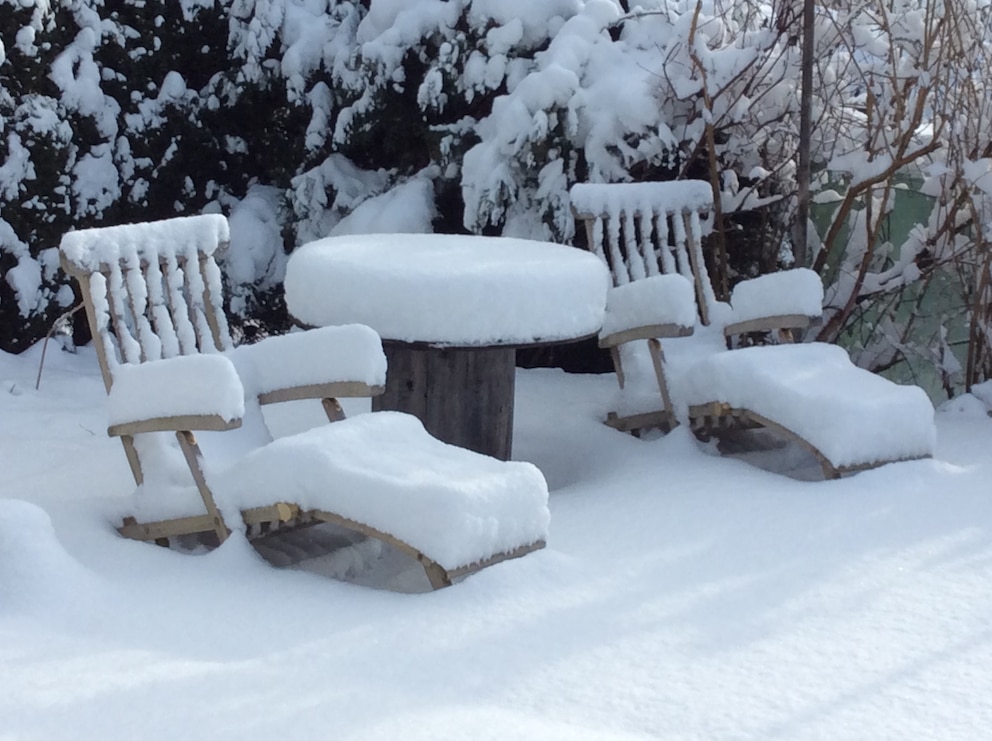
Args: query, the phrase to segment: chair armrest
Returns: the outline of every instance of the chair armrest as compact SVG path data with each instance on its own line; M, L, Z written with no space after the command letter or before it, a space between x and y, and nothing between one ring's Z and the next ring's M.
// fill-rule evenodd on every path
M823 286L819 275L810 269L797 268L768 274L740 282L734 289L731 296L732 311L724 330L725 335L780 329L804 328L822 314Z
M348 381L319 384L311 384L281 388L258 394L258 401L262 405L305 399L331 399L378 396L385 392L384 385L370 385L362 382Z
M108 434L115 436L167 430L218 430L239 427L244 413L244 390L233 364L220 354L202 354L152 361L137 365L123 364L113 369L113 384L108 396Z
M730 323L724 327L724 335L728 337L739 334L745 334L755 332L762 332L797 329L805 329L813 323L811 317L799 314L790 314L788 315L777 315Z
M684 336L692 334L696 321L696 306L693 286L690 281L681 275L670 274L653 276L612 288L607 295L607 303L603 326L599 336L599 346L604 347L613 347L632 340Z
M369 327L355 324L312 329L266 338L255 344L238 347L225 354L235 365L246 390L263 404L310 398L333 398L377 395L385 385L386 361L379 336Z

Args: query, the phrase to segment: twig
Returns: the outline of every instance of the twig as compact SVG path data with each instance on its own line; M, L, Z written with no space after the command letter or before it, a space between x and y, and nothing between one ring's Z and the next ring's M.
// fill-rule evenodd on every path
M68 311L58 317L47 334L43 342L43 347L37 376L35 389L38 390L40 387L40 382L46 354L48 341L62 322L73 315L84 306L84 303L80 303Z

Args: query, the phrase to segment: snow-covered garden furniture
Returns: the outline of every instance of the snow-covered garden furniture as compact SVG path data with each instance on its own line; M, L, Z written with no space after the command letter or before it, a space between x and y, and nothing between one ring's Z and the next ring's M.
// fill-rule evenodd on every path
M712 192L708 182L686 181L669 183L577 184L570 191L574 214L585 223L588 248L610 267L614 283L609 295L600 345L611 350L620 387L615 410L609 413L606 423L620 430L636 432L649 426L669 430L683 419L700 435L731 425L767 427L807 448L817 459L829 479L889 462L931 456L935 442L933 406L919 387L898 385L853 365L843 349L821 343L769 345L728 350L734 335L760 331L778 332L807 326L822 311L823 289L818 275L807 269L794 269L743 281L734 288L729 305L716 300L702 251L702 238L711 226Z
M287 306L298 321L313 327L356 322L370 326L383 338L388 364L385 393L373 399L373 409L397 410L417 415L430 433L445 441L506 460L511 455L516 348L566 342L594 336L601 327L610 277L603 263L587 252L568 246L521 239L435 234L375 234L329 237L302 246L290 256L285 283Z
M234 348L223 309L221 275L213 254L229 243L228 221L217 214L71 232L61 240L62 266L79 281L109 398L109 434L121 438L138 490L120 532L127 537L160 543L177 536L211 533L221 542L242 523L249 538L313 523L332 522L385 541L419 559L435 589L490 564L543 547L548 524L547 485L541 473L531 464L498 460L446 444L430 436L413 416L386 412L344 417L337 398L375 395L383 389L386 363L378 335L362 325L328 327L264 339L258 344ZM273 441L261 412L261 405L308 398L321 399L330 424Z

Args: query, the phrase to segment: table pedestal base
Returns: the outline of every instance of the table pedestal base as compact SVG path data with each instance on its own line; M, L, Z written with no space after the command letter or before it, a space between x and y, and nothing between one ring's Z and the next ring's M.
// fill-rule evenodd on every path
M417 416L430 434L440 440L508 461L511 453L515 372L515 348L436 348L384 341L383 345L388 364L385 393L372 399L372 411L391 410L406 412Z

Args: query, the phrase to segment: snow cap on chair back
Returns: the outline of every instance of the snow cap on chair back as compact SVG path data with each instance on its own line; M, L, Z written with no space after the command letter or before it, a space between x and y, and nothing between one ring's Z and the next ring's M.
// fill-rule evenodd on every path
M222 302L221 273L214 259L214 253L226 247L230 239L227 219L218 213L150 222L72 231L63 237L60 247L65 270L76 277L89 300L90 323L100 337L105 378L109 389L114 369L119 363L137 363L205 352L229 350L232 344Z
M135 249L142 260L153 254L160 256L166 252L194 247L205 255L211 255L219 246L229 244L230 237L227 219L222 214L205 214L195 216L174 218L161 221L120 225L72 231L65 234L60 242L60 251L76 270L84 270L89 272L100 271L125 256L130 249Z

